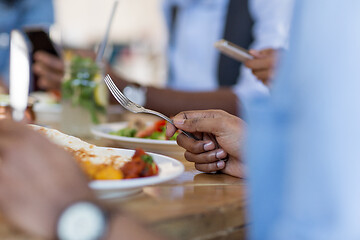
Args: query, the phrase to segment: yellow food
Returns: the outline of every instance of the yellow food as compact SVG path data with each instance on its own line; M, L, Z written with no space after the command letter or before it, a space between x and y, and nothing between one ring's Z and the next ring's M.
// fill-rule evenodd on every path
M118 180L123 179L123 175L121 171L122 170L117 170L112 166L104 166L104 167L98 170L95 174L94 179L97 180Z
M90 179L94 179L96 174L99 170L99 166L101 165L97 164L94 164L89 161L84 161L80 162L80 165L83 170L88 176Z
M33 129L45 135L49 139L69 152L75 159L88 177L92 180L116 180L123 179L123 174L121 168L125 163L131 160L129 157L122 156L117 153L114 149L100 148L93 145L87 143L79 139L62 133L56 130L42 127L34 125L30 125Z
M94 163L87 159L91 159L94 155L83 149L78 150L74 150L69 148L65 148L66 150L72 154L83 170L88 177L93 180L118 180L123 179L123 174L119 167L119 164L116 163L116 158L110 158L108 162L99 164L100 163Z
M98 83L94 91L94 95L95 103L100 106L104 106L103 107L107 105L108 99L107 88L104 83Z

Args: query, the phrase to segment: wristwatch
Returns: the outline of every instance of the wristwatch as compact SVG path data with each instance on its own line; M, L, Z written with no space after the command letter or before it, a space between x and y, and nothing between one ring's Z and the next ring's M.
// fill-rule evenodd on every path
M144 106L146 103L146 95L147 89L146 87L131 85L127 85L123 90L124 95L127 97L132 101L138 104L139 105Z
M98 240L102 238L105 234L107 227L107 220L108 218L105 212L97 205L93 203L89 202L78 202L71 205L64 210L61 215L58 221L57 230L58 239L63 240Z

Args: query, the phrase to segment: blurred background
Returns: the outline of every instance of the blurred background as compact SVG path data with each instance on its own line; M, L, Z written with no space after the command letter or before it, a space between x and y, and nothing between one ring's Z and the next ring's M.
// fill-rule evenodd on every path
M111 30L106 56L115 70L127 78L142 84L157 86L164 86L166 75L166 62L165 55L167 40L167 34L165 22L162 12L162 0L120 0ZM114 0L54 0L55 8L55 16L56 22L51 32L52 38L64 47L70 49L74 48L79 49L95 49L101 41L105 33L107 23L110 16Z

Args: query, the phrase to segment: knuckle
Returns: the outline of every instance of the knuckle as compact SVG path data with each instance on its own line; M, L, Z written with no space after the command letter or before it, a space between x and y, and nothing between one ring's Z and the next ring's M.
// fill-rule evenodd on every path
M187 149L186 139L183 138L185 137L181 134L179 134L176 139L178 145L186 149Z
M228 113L226 111L222 110L217 110L220 115L228 115Z
M195 168L196 170L206 172L203 167L202 164L195 164Z
M186 113L187 112L183 111L179 113L174 117L178 117L186 119L187 117Z
M218 125L220 130L225 129L226 129L226 128L228 124L226 120L228 119L224 119L224 120L219 122Z
M211 152L211 153L206 154L205 161L208 163L212 163L216 161L218 161L216 157L216 156L215 152Z
M209 164L195 164L195 168L200 171L205 172L212 172L217 170L216 165L217 164L211 163Z
M186 160L190 162L194 162L194 160L192 156L193 156L190 152L186 151L185 150L184 156Z
M199 119L197 118L194 118L190 119L190 124L195 125L196 126L199 121Z
M198 141L193 144L190 144L191 152L195 153L199 153L204 152L203 147L204 144L202 142Z

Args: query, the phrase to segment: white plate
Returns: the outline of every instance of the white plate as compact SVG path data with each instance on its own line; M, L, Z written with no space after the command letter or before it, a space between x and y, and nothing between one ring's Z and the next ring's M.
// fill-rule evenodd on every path
M148 139L129 137L118 136L109 134L108 132L117 131L128 126L128 122L120 122L118 123L114 123L102 124L92 127L91 131L95 136L110 140L112 146L120 147L125 148L131 149L140 148L144 149L146 151L154 152L162 154L173 157L182 159L185 150L177 145L176 141L172 140L158 140Z
M142 191L142 188L146 186L162 183L173 179L179 176L184 172L184 168L183 164L176 160L172 158L165 156L157 154L151 153L147 153L152 156L159 168L159 174L156 176L133 179L117 180L98 180L90 182L89 186L94 190L100 198L116 198L128 196ZM119 149L113 149L120 155L131 157L134 154L135 150Z

